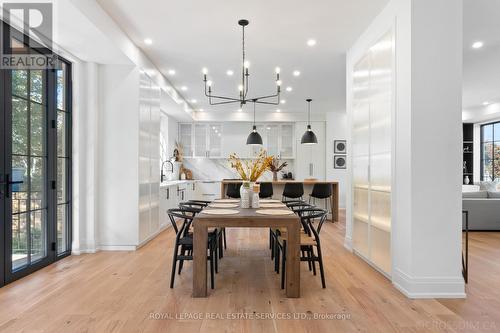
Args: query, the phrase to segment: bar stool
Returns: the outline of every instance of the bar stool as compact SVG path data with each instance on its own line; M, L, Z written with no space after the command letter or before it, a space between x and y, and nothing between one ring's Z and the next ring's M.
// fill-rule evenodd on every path
M240 199L240 188L242 184L243 183L228 183L227 185L226 194L229 198Z
M262 182L264 183L260 183L260 188L259 197L262 198L272 198L273 194L273 184L269 182Z
M313 199L314 205L316 199L324 199L325 201L325 209L328 213L329 212L328 208L328 204L329 200L331 202L330 198L332 197L332 187L330 184L320 183L316 183L318 184L314 184L312 192L310 195L309 199L309 203L311 203L311 199Z
M299 199L301 200L303 199L304 191L303 183L286 183L283 192L282 197L282 201L285 202L285 198L295 199Z

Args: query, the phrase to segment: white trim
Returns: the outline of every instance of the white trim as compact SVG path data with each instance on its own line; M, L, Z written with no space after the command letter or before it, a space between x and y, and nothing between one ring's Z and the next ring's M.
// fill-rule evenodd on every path
M351 252L353 252L352 241L352 240L351 236L346 234L344 241L344 248Z
M135 251L137 250L137 246L133 245L100 245L98 248L99 251Z
M394 286L407 297L412 298L417 298L421 299L426 298L466 298L466 294L464 290L464 282L462 278L448 277L413 277L409 276L398 269L393 272L392 281Z
M168 224L165 225L160 227L159 229L144 240L142 242L141 241L137 247L137 249L139 249L145 245L150 241L156 237L168 227Z

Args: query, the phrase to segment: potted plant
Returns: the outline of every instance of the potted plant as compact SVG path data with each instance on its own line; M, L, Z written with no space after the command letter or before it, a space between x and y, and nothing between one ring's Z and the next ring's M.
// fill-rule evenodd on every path
M277 181L278 179L278 172L280 171L288 165L287 162L283 162L280 166L280 162L278 158L273 157L269 167L270 170L273 174L273 181Z

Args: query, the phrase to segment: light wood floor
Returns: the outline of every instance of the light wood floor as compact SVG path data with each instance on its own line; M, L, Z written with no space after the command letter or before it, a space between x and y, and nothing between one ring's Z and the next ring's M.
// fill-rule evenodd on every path
M325 258L327 289L321 289L320 278L309 273L306 263L302 263L302 299L287 299L279 288L279 277L274 273L267 248L268 231L264 229L228 229L228 250L216 278L216 288L207 299L191 299L191 263L187 264L181 276L177 276L175 289L169 289L173 234L170 228L139 251L129 253L109 252L69 257L32 275L0 289L0 332L135 332L139 331L184 332L349 332L353 331L374 332L500 332L500 233L471 233L470 282L467 288L468 298L464 300L409 300L397 291L389 281L343 247L344 223L328 224L322 229L322 244ZM344 320L327 319L319 320L269 319L251 320L205 319L206 313L225 317L228 313L261 316L286 316L293 313L305 315L342 313L351 316ZM174 319L188 313L190 318ZM197 313L202 313L203 319L194 318Z

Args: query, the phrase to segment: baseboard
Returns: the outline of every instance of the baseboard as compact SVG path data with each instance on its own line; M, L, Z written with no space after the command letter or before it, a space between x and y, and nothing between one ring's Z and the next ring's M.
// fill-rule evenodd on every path
M465 284L462 277L411 277L397 269L392 273L392 281L394 286L407 297L412 299L433 298L466 298L465 288Z
M98 249L101 251L135 251L137 248L137 246L133 245L100 245Z
M160 234L162 232L169 227L169 224L166 224L154 233L144 240L138 245L136 249L138 249L145 245L150 241Z
M99 251L96 249L81 249L79 250L72 250L71 254L74 255L89 254L93 254Z
M352 244L352 238L346 235L344 241L344 248L345 248L351 252L353 251Z

